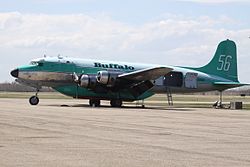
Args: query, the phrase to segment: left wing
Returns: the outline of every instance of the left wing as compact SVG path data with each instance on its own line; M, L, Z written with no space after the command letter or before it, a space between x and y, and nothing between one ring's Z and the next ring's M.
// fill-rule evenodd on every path
M154 80L160 77L165 75L174 69L166 67L152 67L154 68L149 68L136 71L128 73L120 74L118 77L118 78L123 79L135 81L141 81Z

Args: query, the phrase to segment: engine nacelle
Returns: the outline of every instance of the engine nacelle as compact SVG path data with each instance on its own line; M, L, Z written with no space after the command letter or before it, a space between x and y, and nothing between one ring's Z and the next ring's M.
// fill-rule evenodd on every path
M86 88L93 88L91 89L95 88L97 82L96 79L96 75L92 75L85 74L81 75L81 76L79 80L79 86Z
M116 81L119 74L121 74L121 72L115 72L103 71L99 71L97 74L97 75L96 79L98 83L105 85L108 85L106 86L110 87L114 86Z

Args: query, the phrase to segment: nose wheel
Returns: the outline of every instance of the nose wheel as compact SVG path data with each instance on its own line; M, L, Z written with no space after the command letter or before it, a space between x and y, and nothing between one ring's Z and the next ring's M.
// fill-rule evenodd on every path
M38 89L35 95L36 96L31 96L29 100L29 103L32 105L37 105L39 102L38 94L39 90Z
M29 103L32 105L37 105L39 102L39 98L36 96L32 96L31 98L30 96Z

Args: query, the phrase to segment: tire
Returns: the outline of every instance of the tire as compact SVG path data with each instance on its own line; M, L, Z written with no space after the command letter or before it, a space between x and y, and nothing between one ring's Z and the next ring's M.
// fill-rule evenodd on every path
M89 99L89 105L92 107L100 107L101 101L98 99Z
M115 100L111 100L110 103L111 106L114 107L121 107L122 105L122 100L116 99Z
M37 105L39 102L39 98L36 96L32 96L31 98L30 96L29 103L32 105Z

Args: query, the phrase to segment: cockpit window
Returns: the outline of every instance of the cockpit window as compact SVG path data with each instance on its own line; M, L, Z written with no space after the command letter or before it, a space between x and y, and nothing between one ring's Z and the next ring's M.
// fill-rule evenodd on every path
M43 66L43 63L41 62L32 61L30 64L36 66Z
M38 63L39 62L32 61L29 63L32 65L36 65L37 67Z

